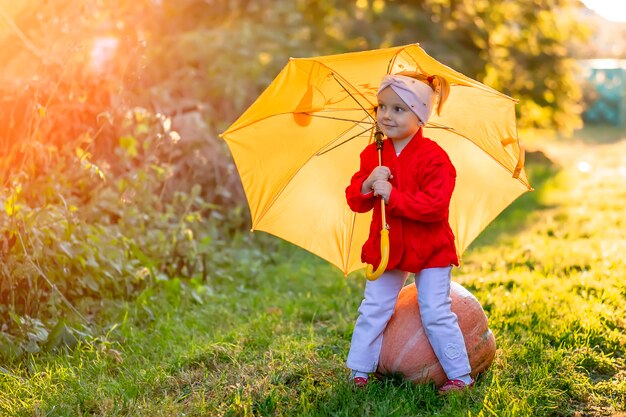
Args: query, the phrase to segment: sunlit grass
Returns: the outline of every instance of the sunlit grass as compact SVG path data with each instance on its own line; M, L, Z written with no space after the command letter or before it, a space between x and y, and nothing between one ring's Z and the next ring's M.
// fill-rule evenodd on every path
M626 204L624 185L613 177L577 170L575 163L551 162L539 158L528 165L536 192L526 194L496 220L465 256L463 267L454 271L454 278L472 291L483 305L499 347L494 363L469 394L438 397L432 385L416 386L397 380L375 382L363 390L356 390L349 384L344 363L364 281L358 273L346 279L332 266L290 245L281 244L275 253L263 253L254 247L234 249L220 270L203 282L182 283L174 280L146 290L135 302L104 308L99 319L110 329L103 338L81 345L70 353L40 355L0 370L0 413L16 415L243 416L405 416L412 415L480 416L620 416L626 407L626 270L623 214ZM624 143L584 148L582 155L595 167L604 160L603 169L617 171Z

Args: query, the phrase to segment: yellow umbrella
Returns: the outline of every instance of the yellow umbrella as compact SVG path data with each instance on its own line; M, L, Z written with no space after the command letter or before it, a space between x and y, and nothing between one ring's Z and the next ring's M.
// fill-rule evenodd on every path
M346 275L365 266L360 259L361 248L368 235L371 213L359 214L352 212L345 201L345 188L359 167L359 153L373 140L374 114L378 86L383 76L404 71L417 71L444 76L451 84L450 94L440 116L433 114L424 129L424 135L436 141L449 155L457 171L457 183L452 197L449 221L456 238L459 256L487 225L516 198L531 188L524 170L524 154L518 140L515 115L515 100L440 63L428 55L416 43L405 46L328 56L298 59L292 58L270 85L257 99L222 135L231 152L240 175L251 212L252 230L261 230L289 241L319 256L341 269Z

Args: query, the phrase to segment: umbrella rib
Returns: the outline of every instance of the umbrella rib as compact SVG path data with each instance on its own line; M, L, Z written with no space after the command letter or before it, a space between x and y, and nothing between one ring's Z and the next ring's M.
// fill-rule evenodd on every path
M363 110L369 117L372 121L376 122L375 118L370 114L367 110L341 82L340 82L338 78L338 73L337 75L334 71L330 73L334 76L333 77L337 82ZM344 79L342 79L356 91L359 92L359 90L357 89ZM363 95L359 93L370 105L374 105L368 101Z
M479 146L468 137L459 132L453 128L439 124L429 121L426 126L427 127L446 130L457 135L462 137L469 141L476 146ZM510 173L513 174L505 165L492 155L488 152L484 152L491 158L504 169ZM517 177L518 181L528 188L529 190L533 188L524 183L521 178Z
M338 79L339 77L356 92L366 101L373 107L376 107L375 104L371 103L365 96L346 79L344 77L337 73L330 67L324 63L318 60L313 59L313 61L329 70L331 74L335 80L354 100L369 116L375 123L376 121L374 117L373 117L353 95Z
M358 120L342 118L335 117L329 116L324 116L319 114L313 113L304 113L310 116L315 117L329 119L341 121L352 122L356 124L362 124L367 123L371 125L370 121L369 123L364 121L365 119Z
M421 73L426 74L427 74L417 60L410 52L411 51L407 51L407 55L411 58ZM402 48L404 49L400 50L396 56L400 54L399 53L403 52L408 48ZM419 44L416 45L414 45L419 47ZM395 64L395 60L394 58L394 62Z
M364 122L367 117L365 117L359 121L355 121L349 120L355 124L347 128L342 132L336 136L333 140L327 142L323 147L319 149L315 155L319 156L324 154L340 146L370 130L373 128L373 125L368 125L368 127L364 130L336 145L329 149L323 150L327 147L334 143L338 140L355 126L365 122Z
M292 114L298 114L295 112L291 112L287 111L289 112L284 112L272 114L252 121L237 128L238 129L228 130L224 132L219 135L221 137L225 137L225 136L249 126L260 121L268 119L274 117L287 115ZM303 112L300 114L305 114L314 117L324 118L350 122L361 124L362 123L368 123L363 121L364 119L360 121L355 120L351 119L338 118L330 116L323 116L318 113ZM344 111L347 109L338 109L335 111ZM354 108L349 110L360 110L356 108ZM369 116L369 112L365 111ZM370 118L372 118L370 114ZM363 107L360 108L363 109Z
M348 142L353 139L362 135L368 131L372 129L372 127L369 127L364 130L356 134L336 145L330 148L323 151L319 151L314 155L319 156L320 156L325 154L331 151ZM334 139L337 140L338 138Z

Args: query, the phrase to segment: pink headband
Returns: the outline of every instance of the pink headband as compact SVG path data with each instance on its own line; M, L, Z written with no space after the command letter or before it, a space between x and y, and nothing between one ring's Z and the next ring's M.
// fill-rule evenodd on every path
M399 75L385 75L379 87L378 94L387 87L391 87L396 94L402 99L417 116L422 123L426 124L430 116L432 109L435 95L433 89L428 85L422 82L407 76Z

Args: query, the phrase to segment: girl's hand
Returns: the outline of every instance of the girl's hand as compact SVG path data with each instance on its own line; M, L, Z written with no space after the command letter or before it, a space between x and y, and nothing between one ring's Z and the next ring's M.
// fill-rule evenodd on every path
M378 166L374 168L368 178L363 182L361 190L362 194L366 194L374 189L374 183L377 181L382 181L386 182L393 177L391 173L389 168L385 166Z
M390 194L392 190L392 184L385 180L378 180L373 184L372 188L375 196L381 196L385 201L387 204L389 201Z

